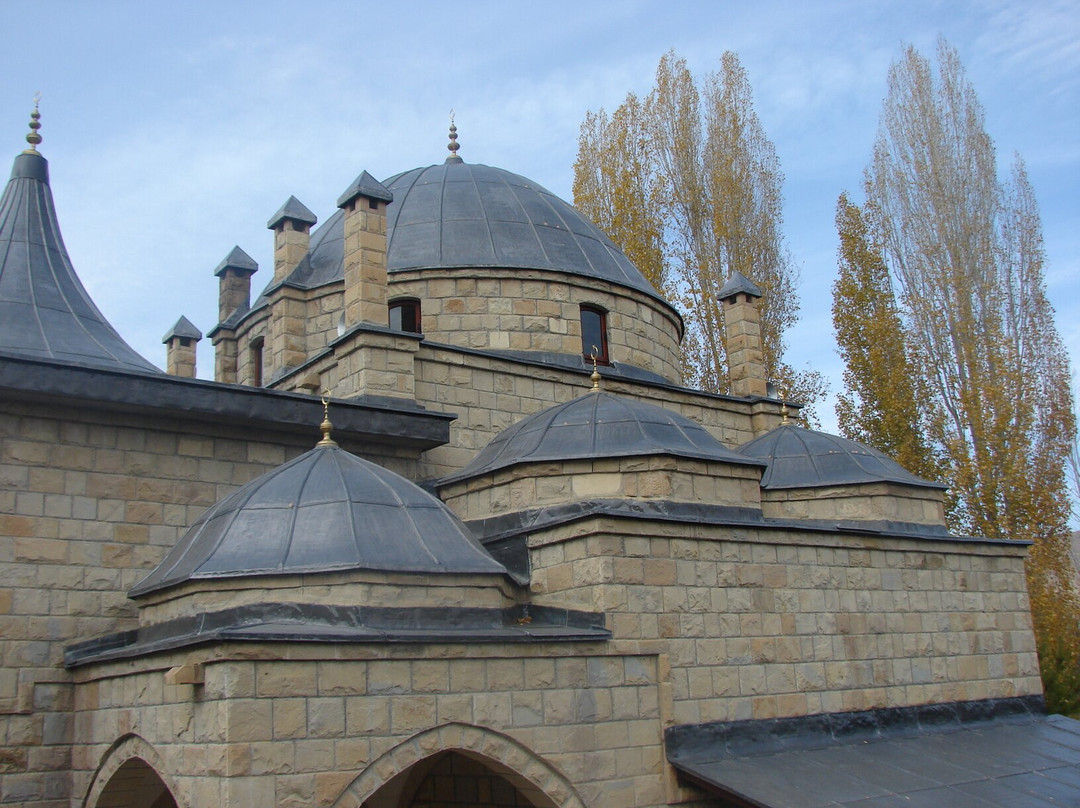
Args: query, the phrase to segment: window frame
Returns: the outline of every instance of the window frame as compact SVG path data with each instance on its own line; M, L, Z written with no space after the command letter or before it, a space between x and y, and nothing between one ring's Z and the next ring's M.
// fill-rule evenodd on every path
M421 302L418 298L406 297L392 300L388 302L388 325L391 329L405 333L422 334L421 306ZM411 310L415 321L415 329L410 329L400 326L394 327L393 320L395 312L402 312L406 310ZM404 318L400 316L400 321L403 326Z
M600 365L611 365L609 350L607 310L595 304L581 304L579 310L583 358L590 364L593 362L592 347L596 343L597 350L596 363ZM598 318L599 332L599 344L590 339L586 339L586 315L593 315Z
M251 361L252 373L252 378L251 385L257 387L262 387L264 380L264 357L265 339L262 335L251 340L249 348L249 353Z

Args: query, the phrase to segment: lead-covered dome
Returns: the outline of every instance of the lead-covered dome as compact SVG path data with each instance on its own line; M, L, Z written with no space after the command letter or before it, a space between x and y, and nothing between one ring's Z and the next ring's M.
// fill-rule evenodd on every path
M887 482L925 488L944 489L944 485L915 476L880 451L841 437L789 424L784 424L738 447L737 451L744 456L767 462L768 466L760 482L763 489L809 488Z
M459 162L418 168L393 176L383 183L394 197L387 207L387 267L390 274L407 270L469 267L546 270L602 280L628 287L662 301L660 295L613 242L569 204L527 178L499 168ZM293 285L311 288L343 278L344 212L340 209L312 234L309 251L287 280Z
M191 580L354 570L418 573L479 573L506 574L505 568L493 559L442 502L402 477L334 446L320 446L250 482L206 512L148 577L134 587L129 595L140 596Z
M698 423L658 406L600 391L595 391L566 403L554 406L526 418L500 433L460 472L444 479L442 484L476 476L523 463L653 455L664 455L722 462L745 466L761 466L761 461L742 456L727 448Z

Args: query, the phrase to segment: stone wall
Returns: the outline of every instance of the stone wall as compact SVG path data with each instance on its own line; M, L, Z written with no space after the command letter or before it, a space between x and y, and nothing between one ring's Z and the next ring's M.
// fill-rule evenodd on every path
M1041 691L1023 569L1025 547L1000 543L921 540L822 533L594 518L529 535L536 603L607 611L616 649L661 639L671 656L675 724L753 719L1037 694Z
M168 668L198 656L165 655L132 663L102 664L79 670L75 701L74 794L102 795L119 763L111 759L118 738L136 737L152 749L182 806L379 806L396 803L379 801L402 784L398 778L434 754L459 751L545 808L592 808L607 805L643 808L668 804L669 789L662 745L665 662L656 654L603 655L603 645L528 644L524 645L365 646L255 645L222 646L204 652L203 685L167 685Z
M528 365L423 342L416 356L416 395L418 403L433 410L456 413L458 418L451 426L450 444L427 451L422 475L429 477L447 475L462 469L499 432L527 416L586 394L590 388L587 371L576 372L549 366ZM704 425L716 438L733 447L780 423L779 404L772 402L746 402L683 389L619 379L604 379L603 389L664 407Z
M455 270L427 270L393 273L389 290L390 297L412 297L421 301L422 331L431 340L474 349L541 351L573 355L582 353L580 305L594 305L607 312L607 333L610 360L644 368L677 383L681 325L669 307L639 292L597 280L538 270L526 273L495 269L469 269Z
M76 407L7 402L0 407L0 760L0 801L28 805L67 804L67 793L71 695L69 674L62 668L63 648L70 643L135 626L135 605L125 596L128 589L148 573L203 511L242 484L312 447L319 436L313 424L310 437L179 420L176 413L155 417L126 413L122 416ZM415 474L415 461L366 444L365 455L397 471Z
M594 499L616 498L620 499L672 501L757 509L760 505L759 467L664 456L630 457L567 461L559 463L529 463L502 469L440 488L440 496L466 522L518 511Z

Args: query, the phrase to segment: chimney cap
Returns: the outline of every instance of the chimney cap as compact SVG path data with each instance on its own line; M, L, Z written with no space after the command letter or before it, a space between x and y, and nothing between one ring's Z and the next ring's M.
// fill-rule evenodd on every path
M239 246L235 246L215 269L213 274L219 277L223 276L227 270L232 269L242 273L252 274L258 270L258 264L243 250Z
M741 292L756 298L761 298L763 295L762 289L744 276L741 272L735 271L717 294L718 299L722 301L735 296Z
M281 207L269 220L267 225L268 229L275 229L286 220L290 220L311 226L317 223L317 216L311 211L292 194Z
M381 183L364 170L337 200L337 206L340 208L344 207L360 195L372 199L379 200L389 203L393 201L393 194Z
M167 343L174 338L188 338L198 341L203 338L203 334L185 316L181 316L178 320L162 339L162 343Z

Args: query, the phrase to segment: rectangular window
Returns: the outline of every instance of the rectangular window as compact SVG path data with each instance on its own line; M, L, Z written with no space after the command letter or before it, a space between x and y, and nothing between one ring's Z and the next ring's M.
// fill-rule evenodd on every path
M421 333L421 324L420 301L413 299L391 301L389 305L389 327L394 330L412 333Z
M263 386L263 353L264 339L260 337L252 341L250 349L250 357L252 369L252 386Z
M585 359L591 363L594 355L598 364L609 364L606 317L606 312L597 307L584 305L580 307L582 343L582 353Z

